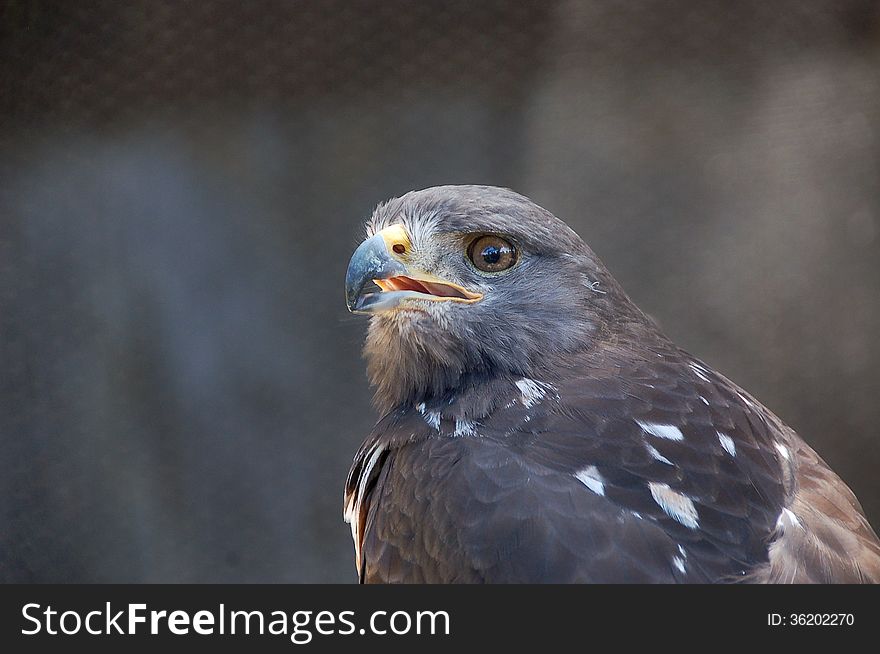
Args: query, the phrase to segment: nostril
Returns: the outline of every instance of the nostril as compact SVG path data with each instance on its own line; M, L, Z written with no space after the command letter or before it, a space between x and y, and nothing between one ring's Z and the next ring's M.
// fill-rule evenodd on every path
M396 254L401 255L405 253L406 251L406 247L402 244L397 243L393 245L392 249Z

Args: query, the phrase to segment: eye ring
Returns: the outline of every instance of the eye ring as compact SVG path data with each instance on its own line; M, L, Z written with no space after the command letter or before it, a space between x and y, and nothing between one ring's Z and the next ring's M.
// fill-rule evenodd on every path
M468 258L477 270L487 273L498 273L509 269L517 262L518 254L513 244L499 236L490 234L477 237L470 244L467 251Z

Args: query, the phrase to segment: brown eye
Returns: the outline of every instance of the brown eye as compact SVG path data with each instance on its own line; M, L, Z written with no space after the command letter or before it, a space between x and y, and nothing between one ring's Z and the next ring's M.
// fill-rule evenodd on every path
M516 263L517 255L516 249L511 243L500 237L492 235L487 235L478 238L472 242L468 250L468 256L477 269L486 272L499 272L510 268Z

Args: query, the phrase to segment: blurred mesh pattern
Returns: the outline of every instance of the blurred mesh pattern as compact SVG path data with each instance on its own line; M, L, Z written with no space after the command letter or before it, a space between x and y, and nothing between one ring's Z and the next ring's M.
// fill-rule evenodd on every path
M876 2L401 2L50 2L10 0L0 5L0 572L4 581L352 581L354 576L349 530L341 521L341 486L353 452L374 421L359 353L364 323L345 314L341 287L345 266L372 206L390 195L440 183L487 183L514 187L569 221L602 257L639 304L658 318L673 338L753 392L801 433L855 489L876 526L880 521L880 376L880 75L880 11Z

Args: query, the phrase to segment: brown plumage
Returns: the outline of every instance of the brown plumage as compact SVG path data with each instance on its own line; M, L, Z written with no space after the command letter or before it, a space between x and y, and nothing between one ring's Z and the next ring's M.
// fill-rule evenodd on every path
M360 580L368 582L845 582L880 582L880 545L851 491L795 433L746 392L670 342L650 319L637 309L592 252L564 223L523 197L502 188L442 187L411 193L378 207L368 226L370 237L357 251L348 269L347 292L350 309L373 314L365 351L382 418L359 450L345 487L345 514L352 527ZM384 292L366 294L368 281L375 279Z

